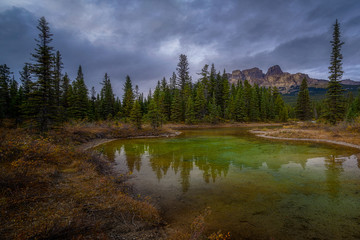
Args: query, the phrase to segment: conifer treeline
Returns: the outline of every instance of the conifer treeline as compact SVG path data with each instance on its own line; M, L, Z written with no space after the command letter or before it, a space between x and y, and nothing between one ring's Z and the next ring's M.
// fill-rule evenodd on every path
M1 93L0 104L0 119L10 118L15 119L17 124L24 123L28 126L35 127L42 131L46 131L52 125L73 119L87 119L91 121L110 119L116 119L134 123L139 129L143 120L148 121L155 128L166 122L185 122L189 124L203 122L216 123L223 120L244 121L287 121L289 108L285 104L276 88L261 88L257 85L251 86L246 80L244 83L240 82L236 85L230 85L226 73L217 72L213 63L210 70L208 65L204 66L197 82L193 83L189 73L189 64L186 55L180 55L176 70L168 82L164 77L156 86L154 92L145 97L138 90L138 86L133 89L132 82L129 76L126 77L123 96L121 100L114 95L109 75L105 72L100 93L96 93L93 86L90 91L85 83L82 67L79 66L76 79L72 82L66 73L62 73L63 67L62 58L59 51L55 51L51 45L52 37L49 26L43 16L37 26L39 33L35 50L32 56L33 62L25 64L23 69L20 73L20 87L15 79L11 77L11 72L7 65L0 65L0 89Z
M189 63L186 55L180 54L176 70L168 81L164 78L158 82L153 92L146 96L139 92L138 86L133 87L131 79L127 76L124 83L122 100L114 95L109 75L105 73L102 83L101 91L97 94L94 87L89 91L85 83L82 67L79 66L76 79L72 82L66 73L62 73L63 67L61 54L51 47L52 36L47 21L42 16L37 27L39 31L35 52L32 56L33 62L25 64L20 74L20 87L6 64L0 65L0 123L6 118L15 120L16 125L23 125L36 128L45 132L49 127L66 121L79 119L93 121L115 119L133 123L139 129L143 121L149 122L154 129L166 122L183 122L190 124L206 122L211 123L217 123L223 121L249 122L262 121L286 121L290 118L298 118L302 120L309 120L325 112L319 105L311 106L306 80L301 85L297 105L295 109L285 104L277 88L268 88L251 85L246 81L230 85L227 74L216 70L214 64L210 66L206 64L199 74L199 79L193 83L189 73ZM353 118L360 113L360 102L358 98L348 104L348 116Z

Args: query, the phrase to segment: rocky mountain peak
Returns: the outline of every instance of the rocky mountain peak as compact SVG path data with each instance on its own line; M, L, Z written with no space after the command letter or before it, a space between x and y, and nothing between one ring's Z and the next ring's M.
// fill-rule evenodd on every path
M299 88L303 79L306 78L308 82L308 86L314 88L327 88L328 81L326 80L310 78L307 74L303 73L297 73L293 74L282 71L279 65L274 65L268 69L266 74L263 73L262 70L256 67L250 69L240 70L235 70L229 75L229 82L236 84L240 81L248 80L250 84L257 84L261 87L277 87L282 94L290 93L298 91ZM341 82L342 84L347 85L356 85L360 86L360 82L356 82L351 80L346 79Z
M279 75L283 74L283 72L280 67L279 65L275 65L271 67L270 67L267 72L266 75L267 76L275 75Z

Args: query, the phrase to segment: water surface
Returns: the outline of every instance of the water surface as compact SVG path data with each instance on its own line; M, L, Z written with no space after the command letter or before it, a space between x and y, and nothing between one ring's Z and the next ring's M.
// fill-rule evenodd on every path
M140 193L150 196L161 207L165 219L171 226L180 228L189 226L194 217L207 207L211 208L212 213L208 218L208 231L230 231L233 239L351 239L360 239L360 162L357 157L357 150L331 145L264 140L248 134L245 129L227 129L189 130L175 138L118 140L97 147L113 160L120 171L131 171L134 177L129 180Z

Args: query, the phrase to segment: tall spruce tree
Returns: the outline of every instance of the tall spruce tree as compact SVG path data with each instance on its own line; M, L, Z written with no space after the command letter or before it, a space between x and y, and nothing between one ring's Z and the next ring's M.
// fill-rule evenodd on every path
M186 104L185 116L185 120L186 124L191 124L195 123L196 119L194 108L194 103L191 96L189 97L188 98Z
M58 107L60 106L61 98L61 86L62 72L61 72L63 68L62 58L60 53L58 50L55 55L54 68L54 98L56 106Z
M93 86L90 91L90 104L89 115L89 119L90 121L94 121L98 120L98 116L96 104L96 91L94 87L95 86Z
M182 119L182 102L180 94L180 90L176 89L174 94L173 99L171 106L171 120L174 122L180 122Z
M340 81L342 77L343 73L342 66L342 61L343 57L341 53L341 48L344 43L340 39L341 36L340 31L340 26L337 19L333 27L333 40L330 42L332 47L332 51L330 59L329 74L330 72L329 80L330 80L328 84L326 98L327 111L325 117L332 125L340 121L344 118L345 110L345 100L343 95L343 91Z
M14 120L15 120L15 125L17 126L21 121L21 114L20 114L23 97L23 92L21 86L19 89L17 81L13 78L10 82L9 94L10 98L9 108L9 112L8 117Z
M206 100L204 86L203 82L199 82L197 85L195 100L194 105L194 109L196 116L196 117L198 120L202 120L205 116L206 112Z
M212 63L210 72L209 77L209 92L207 97L207 101L210 102L212 99L214 92L215 94L216 86L216 76L217 76L215 67L214 63Z
M156 129L161 126L162 122L161 114L157 104L153 97L150 101L148 108L148 118L153 129Z
M101 110L101 114L103 119L106 119L114 117L115 113L114 104L115 106L115 99L112 88L110 78L107 73L105 73L103 82L102 84L103 86L100 93Z
M226 73L225 69L224 69L222 77L222 105L221 105L223 117L225 117L225 111L228 107L229 102L230 98L230 85L227 74Z
M1 65L0 66L0 124L2 123L2 119L3 119L8 115L8 111L10 102L9 88L10 82L10 73L11 75L10 68L5 64Z
M22 70L22 71L19 72L20 76L21 86L23 94L23 99L21 109L21 114L23 119L29 119L33 110L30 106L31 98L34 92L34 85L31 79L31 76L30 65L26 62Z
M184 94L185 86L190 82L189 69L189 64L187 58L188 57L184 54L181 54L179 57L179 61L177 67L177 73L178 85L180 88L182 96Z
M75 80L72 84L72 96L71 109L70 109L72 117L76 119L84 119L86 116L87 118L89 102L88 97L88 90L85 84L81 64L78 69L78 71L77 76Z
M22 84L23 92L24 96L24 100L26 100L29 98L30 94L30 93L33 89L32 90L32 85L31 76L30 67L28 63L25 63L24 67L23 67L22 71L19 72L20 76L20 80Z
M309 92L306 78L305 77L302 81L298 95L297 99L296 110L296 115L298 119L305 121L305 120L309 120L312 118L311 105L309 94Z
M238 89L235 98L235 102L234 117L236 121L243 122L246 120L246 115L247 117L246 110L244 94L244 89L242 84L241 81L238 85Z
M70 105L71 104L70 101L71 97L70 94L72 94L72 88L70 84L70 80L67 73L65 73L65 75L63 77L61 87L61 97L60 102L61 100L60 115L63 121L65 121L69 119L70 115L69 111ZM71 87L71 91L70 89Z
M141 107L138 99L136 99L133 105L130 115L130 119L132 123L137 129L141 129L142 118Z
M128 118L130 115L131 110L133 106L134 99L134 95L133 91L132 84L131 80L129 76L126 76L126 80L124 86L124 92L122 104L123 104L122 108L123 110L123 114L125 118Z
M33 73L37 78L35 84L36 90L31 102L31 107L35 110L36 118L36 124L37 128L41 131L47 131L51 123L52 118L54 115L54 109L53 92L54 88L53 69L53 58L54 60L53 47L49 45L52 41L52 36L54 35L50 33L50 28L48 23L44 17L40 17L37 28L40 32L37 39L35 39L37 43L35 51L32 55L34 62L31 69Z

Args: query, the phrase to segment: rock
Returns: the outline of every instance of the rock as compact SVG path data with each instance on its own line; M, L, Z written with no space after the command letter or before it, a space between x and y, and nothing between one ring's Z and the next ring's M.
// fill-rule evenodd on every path
M230 83L237 84L239 80L243 82L243 81L248 80L250 84L257 84L261 87L277 87L281 93L286 94L298 91L299 88L303 79L306 78L308 82L308 87L319 88L327 88L328 81L326 80L310 78L307 74L301 73L292 74L287 72L282 71L279 65L274 65L268 69L267 73L265 74L257 67L249 69L242 70L235 70L230 74L228 74ZM356 82L351 80L346 79L341 82L342 84L349 85L360 85L360 82Z
M283 74L283 72L280 67L279 65L275 65L271 67L270 67L267 72L266 75L267 76L275 75L279 75Z
M265 79L264 78L265 74L264 76L263 71L256 67L251 69L243 70L242 72L244 75L246 80L248 80L250 84L254 84L256 83L260 85L260 84L264 82Z

